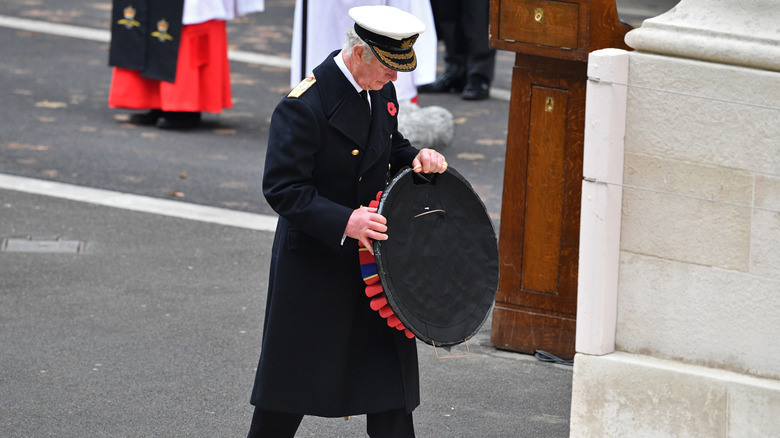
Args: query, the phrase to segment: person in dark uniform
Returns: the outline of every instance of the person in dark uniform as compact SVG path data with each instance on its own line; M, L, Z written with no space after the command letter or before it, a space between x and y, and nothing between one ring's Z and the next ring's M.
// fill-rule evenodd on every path
M371 309L360 270L358 241L371 248L370 241L392 239L392 229L388 231L385 218L367 206L385 186L388 174L409 166L421 173L443 173L447 167L444 157L433 149L416 150L397 129L399 108L393 83L398 71L411 71L417 66L413 45L425 25L412 15L390 6L361 6L348 11L355 22L341 51L333 52L277 105L271 120L263 182L263 194L279 216L273 247L260 358L250 401L255 407L248 437L293 437L304 415L339 417L366 414L369 437L414 437L412 412L420 403L416 341L388 326L385 319ZM359 93L366 90L367 101Z
M164 129L188 129L200 125L202 112L218 113L233 106L231 90L228 54L227 21L247 14L264 10L264 0L113 0L109 64L113 67L108 99L108 107L146 111L133 113L127 118L130 123L141 125L152 125Z
M481 100L489 98L489 89L494 78L495 50L489 47L489 0L431 0L431 4L438 36L445 44L445 71L432 83L417 88L420 93L438 93L442 92L459 93L464 100Z

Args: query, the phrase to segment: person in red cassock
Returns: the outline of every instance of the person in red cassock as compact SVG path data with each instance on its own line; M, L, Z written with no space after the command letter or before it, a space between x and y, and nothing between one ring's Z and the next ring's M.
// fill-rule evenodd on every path
M197 126L200 122L202 112L220 113L224 109L232 107L226 21L249 13L264 11L264 0L113 0L113 6L109 65L114 66L108 101L109 107L147 111L131 115L129 121L136 124L155 125L160 128L181 129Z
M271 119L262 193L279 216L272 254L261 352L250 402L256 407L247 437L293 437L304 415L339 417L366 414L369 437L413 438L412 412L420 403L416 341L391 326L370 305L360 268L358 241L370 249L370 240L393 239L384 217L368 206L385 187L387 175L408 166L422 173L442 173L448 168L443 155L431 149L417 150L398 130L398 100L392 82L400 71L411 71L417 66L413 45L425 25L411 14L389 6L359 6L348 11L355 23L342 50L333 52L278 104ZM323 432L322 436L340 436L338 431Z

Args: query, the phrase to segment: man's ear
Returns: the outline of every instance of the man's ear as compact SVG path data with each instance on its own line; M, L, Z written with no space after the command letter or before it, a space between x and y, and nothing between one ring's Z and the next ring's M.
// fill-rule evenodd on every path
M353 50L352 54L355 58L357 61L358 59L361 64L363 61L363 57L365 48L361 45L355 45L354 47L353 45Z

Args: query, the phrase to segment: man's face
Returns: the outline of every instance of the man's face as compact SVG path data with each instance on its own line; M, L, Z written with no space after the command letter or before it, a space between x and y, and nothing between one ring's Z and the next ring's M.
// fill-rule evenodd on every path
M355 53L357 56L356 68L352 73L354 78L358 85L364 89L373 90L379 90L390 81L395 81L397 78L397 71L384 66L378 59L374 58L368 63L362 60L362 49Z

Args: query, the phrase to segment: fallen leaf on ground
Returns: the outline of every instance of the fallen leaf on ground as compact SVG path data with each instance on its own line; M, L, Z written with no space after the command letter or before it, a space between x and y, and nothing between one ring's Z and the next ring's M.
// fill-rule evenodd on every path
M219 186L220 188L241 189L245 189L249 187L246 183L238 181L227 181L225 182L221 182Z
M43 151L47 151L51 148L49 146L41 145L32 145L23 143L15 142L9 142L8 145L8 149L15 150L22 150Z
M34 105L37 107L47 108L54 109L64 108L67 107L67 104L63 102L54 102L46 100L40 102L38 102Z
M505 144L505 140L501 139L479 139L475 141L477 144L489 146L500 146Z
M458 155L457 153L457 158L467 160L480 160L485 158L485 155L480 153L459 153Z
M247 202L222 202L222 205L232 208L242 207L246 207L250 204Z

